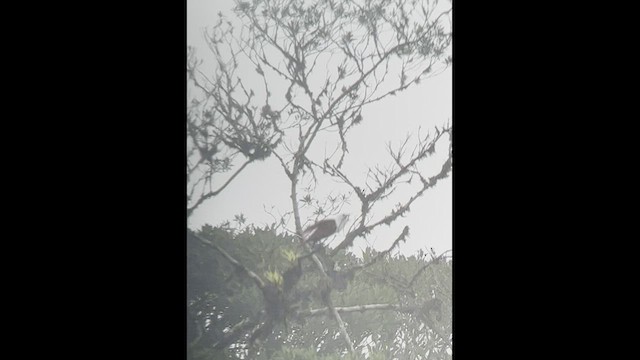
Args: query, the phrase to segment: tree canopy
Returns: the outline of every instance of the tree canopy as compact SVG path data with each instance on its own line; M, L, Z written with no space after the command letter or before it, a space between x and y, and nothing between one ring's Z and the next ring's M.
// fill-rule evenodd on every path
M196 233L188 232L188 351L191 359L235 359L242 358L265 359L338 359L348 354L348 348L336 327L332 325L325 297L329 296L334 309L341 314L358 354L366 354L375 359L448 359L451 353L451 262L448 256L422 252L413 256L386 256L372 249L366 249L361 259L343 250L331 258L319 253L325 264L333 264L327 271L328 279L319 273L311 262L301 263L301 278L294 288L288 284L293 269L297 269L297 253L302 250L296 237L276 233L273 229L247 227L240 231L230 228L206 226ZM242 264L252 264L248 270L263 278L265 289L272 287L277 296L271 297L225 257L202 240L208 241L228 250L228 254ZM271 313L282 318L265 332L254 333L255 326L267 322Z

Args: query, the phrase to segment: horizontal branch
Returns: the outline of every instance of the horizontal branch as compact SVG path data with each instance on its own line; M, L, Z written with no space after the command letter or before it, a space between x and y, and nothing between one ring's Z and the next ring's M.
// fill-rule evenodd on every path
M248 277L252 279L261 290L265 290L265 284L263 280L255 273L243 265L224 250L217 245L211 241L203 238L191 232L188 233L194 237L202 243L213 248L226 258L236 269L241 271L245 273Z
M407 312L414 311L418 309L417 307L412 307L402 306L394 304L368 304L364 305L360 305L345 307L334 307L335 311L342 314L344 313L361 312L377 310L391 310L403 312ZM326 315L330 310L329 308L325 307L326 308L312 309L304 311L298 313L299 316L308 317L318 316L322 315Z

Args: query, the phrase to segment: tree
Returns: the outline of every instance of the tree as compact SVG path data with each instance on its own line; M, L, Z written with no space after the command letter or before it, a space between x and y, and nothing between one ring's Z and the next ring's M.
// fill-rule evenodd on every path
M240 230L224 227L204 226L198 233L188 233L188 353L190 359L232 359L243 358L266 359L339 359L346 355L348 349L336 328L330 325L325 296L330 296L335 309L343 318L358 354L363 352L374 358L378 356L382 359L437 359L448 358L451 350L451 263L447 254L420 253L410 257L392 256L367 248L361 259L343 250L332 258L336 263L327 272L333 289L330 294L316 285L326 281L312 262L303 263L300 269L303 275L295 287L288 288L287 281L297 257L292 256L299 248L299 240L294 236L276 233L273 229L249 227ZM268 304L270 300L250 278L243 275L247 270L264 279L264 288L273 285L282 296L283 317L280 323L273 326L268 333L260 331L260 327L274 310ZM216 251L211 244L230 250L226 254ZM252 264L251 268L228 261L230 256L239 264Z
M274 127L275 119L264 113L258 117L249 105L252 95L246 103L242 104L237 101L234 93L241 82L232 82L235 70L229 69L221 62L219 63L222 74L218 76L214 85L209 88L202 86L194 75L198 62L191 47L188 54L188 71L190 79L207 95L203 100L193 96L187 110L187 172L188 182L187 197L188 201L187 216L191 215L195 209L205 201L217 195L252 162L265 159L278 144L281 139L281 131ZM239 157L245 158L242 164L225 182L214 189L213 184L218 175L232 171L233 163Z
M218 13L218 22L206 36L217 65L211 77L201 72L192 49L188 55L188 77L202 95L193 98L188 109L188 216L205 201L218 195L249 163L276 156L290 185L291 208L270 229L230 235L218 228L207 228L200 234L189 232L188 238L213 251L215 274L229 274L241 287L246 301L235 298L212 308L211 300L229 289L217 283L208 296L191 298L193 346L210 351L259 356L275 356L278 343L299 352L301 347L312 346L311 351L358 354L366 347L394 357L407 346L394 348L395 339L428 327L435 337L415 335L414 342L434 341L444 349L450 341L445 329L439 334L429 325L431 308L442 308L431 294L418 296L415 289L428 267L418 260L398 259L405 283L391 281L393 290L377 294L374 286L367 290L389 302L337 302L336 294L351 288L358 277L358 285L373 281L367 277L371 269L390 263L388 255L410 234L406 225L388 250L375 254L371 251L360 261L347 252L357 238L367 237L383 226L399 221L421 195L450 173L452 164L450 144L447 157L435 174L428 176L418 169L418 164L435 153L437 142L449 140L452 129L448 123L419 138L413 145L407 140L397 149L387 148L394 166L385 169L377 167L370 169L364 182L343 167L348 151L348 134L366 122L362 110L368 105L396 95L451 64L449 9L443 9L443 2L400 0L343 1L255 0L236 2L235 12L239 25ZM339 212L342 205L354 196L360 204L360 212L336 247L319 245L313 248L300 240L304 225ZM285 255L258 259L250 255L255 236L262 241L286 229L291 221L294 227L286 239ZM399 329L378 340L355 329L371 319L356 312L387 312ZM416 179L420 184L413 194L389 209L387 205L397 187ZM325 320L313 335L298 336L302 328L289 327L290 319L311 322L310 318ZM342 185L342 194L319 199L315 190L329 180L338 180ZM336 149L331 155L315 155L313 146L321 138L335 138ZM219 329L210 326L220 316L234 321ZM212 186L218 174L232 173L216 187ZM422 316L422 328L406 327ZM252 240L238 241L237 236L244 236ZM373 211L385 214L374 218ZM422 358L417 354L409 354L410 358ZM411 291L417 300L409 301ZM443 261L441 255L431 261Z

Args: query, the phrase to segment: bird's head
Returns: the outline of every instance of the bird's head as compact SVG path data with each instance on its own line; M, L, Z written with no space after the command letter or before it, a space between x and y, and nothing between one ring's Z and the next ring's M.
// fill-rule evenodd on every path
M348 220L349 216L348 214L341 214L336 217L336 224L337 228L336 232L342 230L346 224Z

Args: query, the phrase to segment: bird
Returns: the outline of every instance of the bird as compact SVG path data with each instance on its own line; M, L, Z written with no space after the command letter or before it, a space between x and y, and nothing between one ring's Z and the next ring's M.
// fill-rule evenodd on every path
M308 227L303 231L302 236L303 241L315 243L343 229L349 217L349 214L341 214L334 218L329 218L319 221L312 225Z

